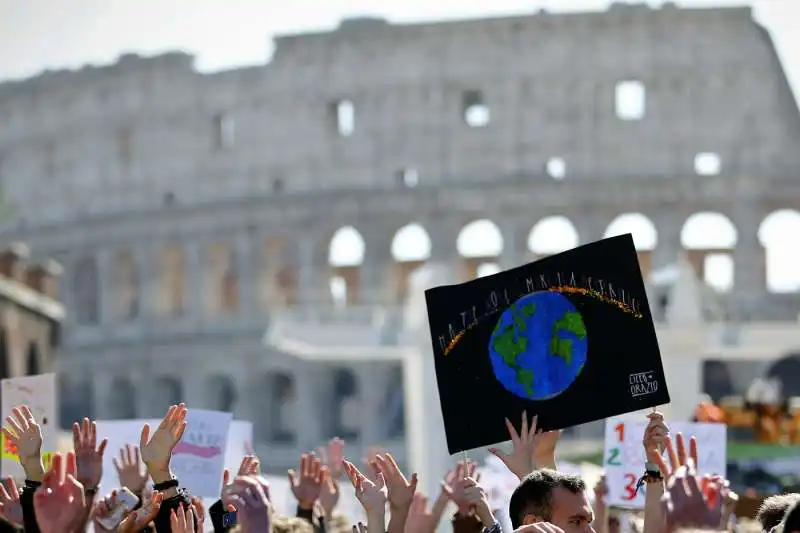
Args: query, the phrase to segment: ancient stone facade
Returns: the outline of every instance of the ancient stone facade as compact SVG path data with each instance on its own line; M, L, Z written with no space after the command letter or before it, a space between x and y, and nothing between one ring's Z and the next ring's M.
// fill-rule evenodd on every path
M633 232L647 276L685 256L710 286L706 295L716 316L738 321L794 319L800 310L797 277L775 284L765 256L782 256L795 247L775 229L776 216L800 226L800 151L800 114L768 33L754 21L749 9L679 9L669 4L659 9L619 4L602 13L532 16L400 26L380 20L349 20L331 32L280 37L270 64L205 76L193 70L191 57L177 53L150 58L123 56L116 65L50 73L0 87L0 172L7 197L19 213L7 232L51 254L66 266L67 322L63 388L82 400L83 413L105 418L158 415L168 401L184 400L193 406L230 409L255 422L257 437L275 465L335 433L365 445L400 438L403 432L401 369L391 361L311 361L264 346L262 336L267 326L313 344L379 346L397 343L396 329L410 271L427 260L450 266L460 280L508 267L614 233Z

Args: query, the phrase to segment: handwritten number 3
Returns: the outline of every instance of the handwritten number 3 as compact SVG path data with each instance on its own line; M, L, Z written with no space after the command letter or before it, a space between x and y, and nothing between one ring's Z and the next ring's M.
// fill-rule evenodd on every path
M630 501L636 498L637 493L636 486L638 480L634 474L629 473L625 475L625 483L623 499L627 501Z

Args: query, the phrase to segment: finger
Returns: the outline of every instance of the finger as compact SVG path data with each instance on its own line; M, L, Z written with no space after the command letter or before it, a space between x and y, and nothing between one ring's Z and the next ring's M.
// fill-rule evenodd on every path
M522 414L521 429L520 434L523 440L528 440L529 436L527 411L523 410Z
M100 444L97 450L98 455L102 458L103 457L108 443L108 439L103 439Z
M674 472L681 465L678 461L678 457L675 451L675 449L671 438L666 439L666 440L666 449L667 453L670 463L671 468L670 472Z
M538 425L538 415L535 415L532 419L532 420L529 433L529 439L533 439L535 435Z
M228 469L224 469L223 476L223 486L226 486L230 484L230 470Z
M96 448L97 444L97 431L96 422L92 421L88 424L89 441L89 445L94 449Z
M695 468L699 468L698 457L698 452L697 439L692 435L689 442L689 455L695 464Z
M121 474L122 468L119 461L118 462L117 458L113 458L112 461L112 463L114 467L118 474L119 476L120 472Z
M414 472L413 474L412 472L409 482L409 488L412 494L416 492L418 483L418 476L416 472Z
M82 447L82 439L81 430L79 425L76 421L72 426L73 444L73 448L78 449Z
M149 441L150 432L150 428L149 424L144 424L140 436L140 449L144 449L147 445Z
M0 484L0 498L4 502L10 501L12 499L6 489L5 484L1 483ZM5 482L8 483L8 477ZM13 482L13 478L11 478L12 483Z
M26 430L29 426L27 418L23 415L22 411L19 407L15 407L12 411L15 419L16 419L19 425L22 430Z
M71 474L74 478L77 474L77 468L76 455L74 451L72 451L67 453L66 459L65 474Z
M654 454L650 459L655 462L662 474L665 480L669 478L670 471L665 462L663 458L660 454Z
M133 457L133 448L130 444L126 444L124 449L120 450L120 454L123 459L128 465L132 464L134 460Z
M511 440L513 441L515 445L520 442L520 439L513 425L507 417L505 421Z
M18 489L13 478L14 477L8 477L7 480L8 489L10 493L11 499L18 502L20 494Z
M687 451L682 433L677 433L676 437L677 451L678 460L680 465L687 465L688 456Z

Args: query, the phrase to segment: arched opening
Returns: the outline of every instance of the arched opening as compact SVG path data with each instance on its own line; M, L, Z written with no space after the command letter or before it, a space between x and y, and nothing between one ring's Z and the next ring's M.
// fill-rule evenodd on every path
M84 257L75 263L75 269L72 275L72 292L74 297L75 307L75 314L77 323L83 325L90 325L97 324L99 320L100 306L99 294L100 290L99 282L98 269L96 261L93 257Z
M205 396L207 409L225 412L233 412L235 408L238 398L233 380L228 376L219 375L208 378L206 387L207 393Z
M725 397L735 395L735 391L730 371L727 362L716 360L705 360L703 364L702 374L703 378L703 392L708 395L716 402Z
M334 373L333 391L334 401L333 434L337 435L346 440L356 440L359 434L360 418L360 408L358 398L358 385L356 376L350 370L340 369Z
M784 397L796 397L800 396L800 354L791 354L782 358L774 363L767 373L767 378L777 379L781 384L781 392Z
M335 305L343 307L357 303L359 294L360 272L364 260L366 248L365 242L361 234L353 226L345 226L338 229L333 235L329 244L328 261L331 269L329 283L332 301Z
M93 385L89 379L75 378L69 378L62 374L58 374L58 398L59 424L61 428L66 430L71 428L74 421L80 420L84 417L95 418L94 413Z
M117 377L112 382L110 390L110 397L108 403L110 412L113 419L133 419L137 418L136 405L136 391L129 379L122 377ZM166 405L161 411L161 417L166 411ZM86 416L78 412L78 417ZM73 418L70 420L77 420L80 418ZM155 384L156 388L160 384Z
M800 212L786 209L773 212L764 219L759 228L758 235L761 244L765 249L766 288L769 292L782 294L793 293L800 291L800 270L797 266L800 255L797 248L795 239L788 237L800 235Z
M396 303L404 303L408 296L409 280L411 273L428 261L432 251L432 242L428 233L423 226L417 223L411 223L397 230L391 242L391 254L395 263L394 268L394 294Z
M122 250L116 254L114 261L114 267L112 273L112 281L115 300L115 306L114 313L116 318L127 320L135 318L139 315L139 282L138 271L133 253L129 250Z
M579 245L579 238L577 230L572 222L566 217L560 216L552 216L542 219L534 225L529 234L527 241L528 248L537 258L541 258L573 249Z
M395 439L400 438L405 435L405 414L404 391L404 379L402 366L398 365L391 369L390 377L388 381L389 385L384 398L384 404L382 408L384 415L382 419L385 425L382 432L386 439Z
M173 245L160 250L157 260L157 282L159 290L155 296L156 313L162 316L177 317L184 314L187 302L186 281L186 258L183 249L177 245Z
M729 218L718 212L699 212L690 216L683 225L680 236L682 245L687 254L688 259L694 268L699 278L717 292L728 292L734 288L734 267L733 254L738 238L737 230Z
M268 311L273 309L290 307L297 304L298 294L298 267L299 263L296 243L289 241L283 237L272 236L266 239L263 246L261 276L261 299L264 309Z
M237 259L233 248L225 243L212 243L205 248L204 269L206 283L204 292L206 310L209 315L234 314L238 308L238 282Z
M28 347L26 359L26 375L33 376L41 373L41 369L40 365L41 361L40 356L40 352L38 346L35 342L31 342Z
M150 395L152 400L151 405L151 414L154 416L162 416L171 405L175 405L181 402L183 395L181 381L177 378L165 376L154 379Z
M270 387L271 394L268 426L269 430L268 438L272 443L285 444L294 443L296 439L295 424L296 402L297 398L295 381L292 375L279 372L271 375L266 379Z
M607 238L630 233L632 235L637 252L642 275L646 280L649 276L652 269L652 253L655 249L657 245L658 237L656 228L652 221L646 216L640 213L626 213L618 216L613 220L605 230L604 237Z
M501 231L493 221L486 219L480 219L469 223L462 228L457 237L456 246L458 252L462 259L462 268L464 279L468 280L475 279L478 275L479 270L485 271L485 264L497 264L504 247L504 240Z

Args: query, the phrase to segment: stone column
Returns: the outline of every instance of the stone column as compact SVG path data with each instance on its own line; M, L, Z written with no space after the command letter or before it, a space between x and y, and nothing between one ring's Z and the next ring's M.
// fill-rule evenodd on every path
M766 271L765 250L758 238L759 219L754 209L752 213L739 213L739 216L734 216L734 223L738 232L738 242L732 254L734 265L734 286L729 298L736 316L741 319L748 320L756 310L750 308L766 291Z
M526 263L527 235L523 234L523 230L517 220L509 218L498 222L504 241L504 245L502 253L498 260L501 269L505 270L517 267Z
M103 324L113 324L119 320L115 315L116 311L115 307L116 291L116 287L114 287L113 266L113 252L106 250L101 250L96 254L98 280L97 281L99 306L98 313L98 323Z
M204 294L207 289L204 277L203 250L203 243L199 242L191 242L184 245L184 249L186 269L185 275L186 293L186 309L185 316L197 319L205 316L205 301Z
M682 245L680 241L681 223L679 218L667 213L658 213L652 218L658 232L658 240L656 248L652 254L652 268L654 271L678 262L683 252Z
M327 258L311 237L299 237L298 243L299 257L298 274L300 303L307 305L326 305L330 304L329 285L329 268L327 264Z
M236 234L233 246L238 278L237 282L239 310L242 316L255 317L259 309L259 291L257 275L257 264L259 248L254 247L254 239L246 233Z
M159 289L160 273L157 268L158 256L160 250L155 246L150 243L136 246L133 251L138 283L138 297L139 301L138 318L145 317L154 313L157 307L156 300Z
M357 368L356 373L358 381L359 391L358 403L361 408L361 424L359 429L360 437L363 446L367 447L379 444L385 440L385 436L382 426L382 407L384 398L383 394L386 390L385 383L385 365L379 366L373 363L362 363Z
M392 275L391 240L386 238L384 228L379 227L374 230L365 233L364 237L366 245L364 261L360 271L359 288L359 305L365 305L370 306L383 305L389 302L392 283Z
M303 364L295 374L297 380L296 387L297 401L295 410L296 416L302 417L302 423L295 424L298 448L304 450L314 450L323 440L323 434L321 411L325 406L330 404L329 398L320 398L320 392L327 389L321 381L325 376L320 374L315 368Z

